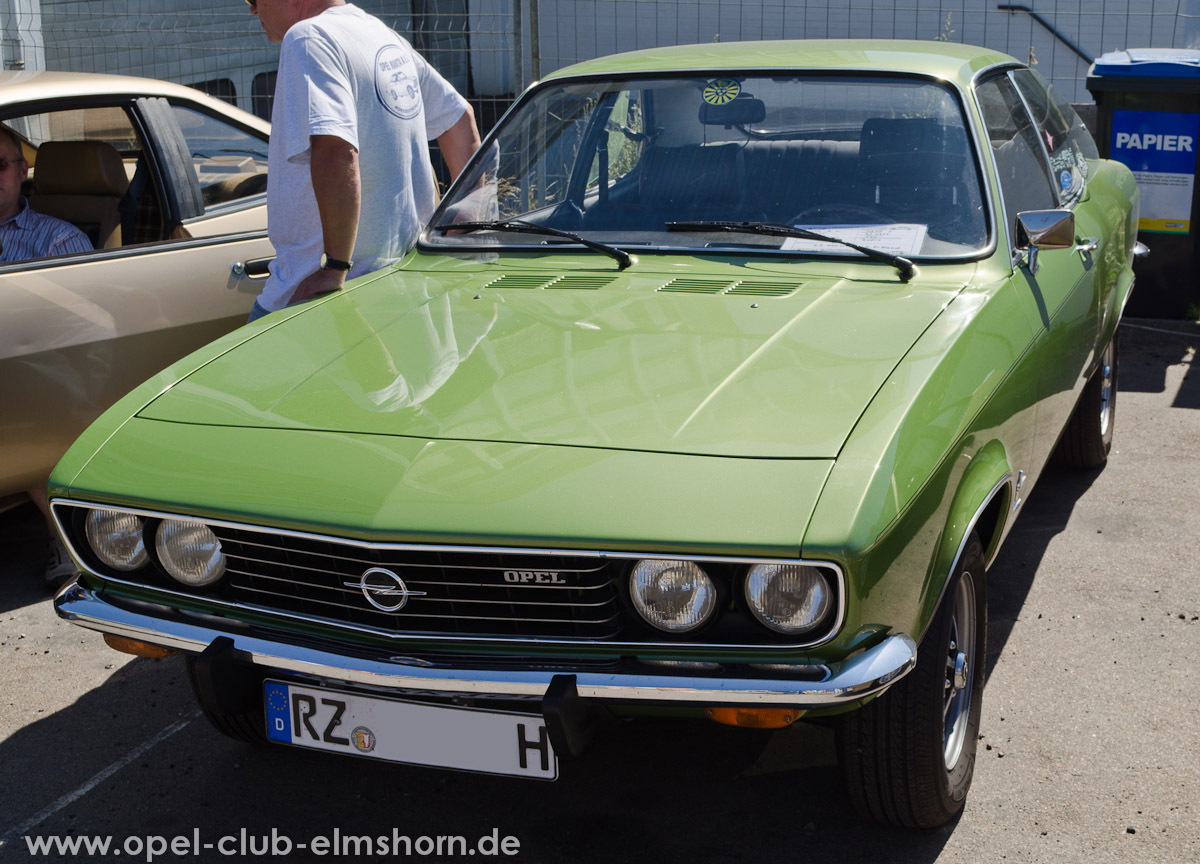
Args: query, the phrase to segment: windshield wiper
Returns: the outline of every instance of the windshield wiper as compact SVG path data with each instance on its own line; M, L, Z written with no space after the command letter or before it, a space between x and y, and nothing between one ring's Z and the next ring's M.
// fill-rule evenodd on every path
M856 244L850 241L801 228L785 225L780 223L745 221L740 222L724 221L679 221L664 223L669 231L722 231L734 233L747 233L814 240L842 245L859 252L873 260L888 264L896 268L902 280L907 281L912 277L915 271L913 262L907 258Z
M459 230L467 233L482 230L493 230L556 236L571 240L592 250L608 256L617 261L621 271L632 265L634 259L623 251L615 247L589 240L575 233L555 228L544 226L518 219L453 223L446 223L435 226L434 230L445 231Z

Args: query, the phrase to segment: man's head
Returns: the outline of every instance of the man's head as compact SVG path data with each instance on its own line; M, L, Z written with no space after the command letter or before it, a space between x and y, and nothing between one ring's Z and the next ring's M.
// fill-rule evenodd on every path
M0 125L0 221L5 221L19 212L21 187L28 175L28 166L24 159L20 140L16 134L6 127Z
M289 29L298 22L317 15L331 7L344 5L344 0L246 0L252 14L258 17L269 41L280 42Z

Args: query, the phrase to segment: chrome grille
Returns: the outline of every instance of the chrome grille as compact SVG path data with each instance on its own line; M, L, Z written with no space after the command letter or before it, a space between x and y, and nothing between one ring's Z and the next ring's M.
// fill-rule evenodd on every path
M399 632L597 639L616 637L619 629L619 603L610 562L593 557L434 550L402 548L366 548L323 540L246 531L226 526L213 526L228 560L228 588L230 599L305 615ZM385 568L399 577L410 594L401 609L389 612L371 606L362 589L344 584L357 583L370 568Z

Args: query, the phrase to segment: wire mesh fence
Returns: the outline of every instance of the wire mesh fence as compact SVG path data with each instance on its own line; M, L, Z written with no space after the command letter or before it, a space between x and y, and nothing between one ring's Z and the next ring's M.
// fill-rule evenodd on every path
M1034 64L1073 101L1091 101L1083 82L1090 62L1104 52L1132 47L1200 48L1200 0L1030 0L1025 5L981 0L672 0L540 0L538 5L537 75L574 61L615 52L673 44L773 39L851 38L944 40L979 45L999 50Z
M357 5L380 17L404 35L475 104L482 128L487 129L527 83L563 65L613 52L674 44L785 38L909 38L946 40L988 46L1032 62L1074 101L1089 101L1083 80L1090 61L1104 52L1129 47L1200 47L1200 0L1033 0L1025 5L967 0L361 0ZM0 0L0 28L4 69L87 71L148 76L194 86L268 117L279 49L266 41L257 20L239 0Z

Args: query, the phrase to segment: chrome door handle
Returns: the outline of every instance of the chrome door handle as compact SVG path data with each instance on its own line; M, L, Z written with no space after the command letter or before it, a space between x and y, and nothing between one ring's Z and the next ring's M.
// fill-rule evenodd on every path
M269 275L269 265L273 258L262 258L253 260L235 262L231 267L231 272L234 277L239 279L244 278L252 280L259 280L266 279Z
M1099 246L1099 238L1094 237L1092 238L1083 238L1077 240L1073 250L1074 252L1085 253L1089 254L1095 251Z

